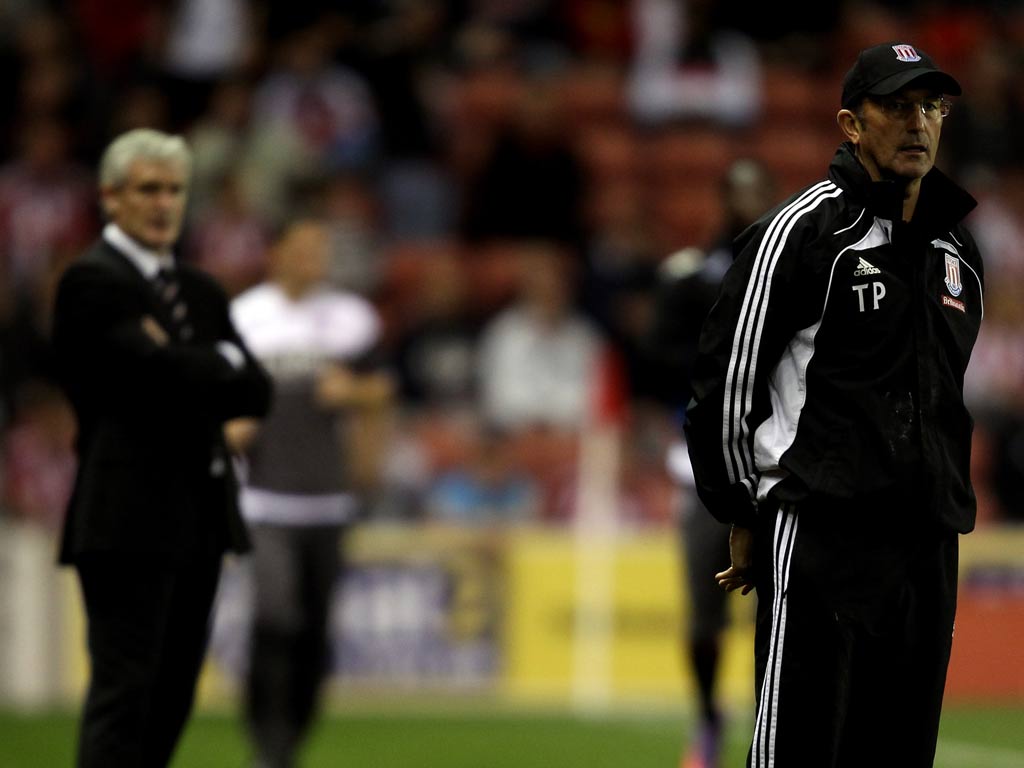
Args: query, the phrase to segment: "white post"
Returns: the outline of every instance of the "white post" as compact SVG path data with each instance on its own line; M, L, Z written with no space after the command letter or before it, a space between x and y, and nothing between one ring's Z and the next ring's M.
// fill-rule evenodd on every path
M51 534L33 524L16 522L0 525L0 698L17 707L28 709L40 708L52 704L63 693L62 615L64 606L62 586L55 560L54 540Z
M615 566L620 454L620 429L613 424L602 424L584 430L581 435L576 516L574 523L575 548L575 608L572 692L573 706L582 711L600 711L608 708L612 701Z

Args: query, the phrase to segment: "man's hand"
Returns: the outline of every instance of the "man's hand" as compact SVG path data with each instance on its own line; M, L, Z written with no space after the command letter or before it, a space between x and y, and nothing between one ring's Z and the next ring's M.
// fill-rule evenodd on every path
M168 334L154 317L150 315L144 315L141 320L142 329L149 338L158 346L167 346L170 340Z
M229 448L235 453L244 453L256 439L261 423L256 419L245 417L241 417L229 421L224 424L224 436Z
M317 379L315 386L315 400L321 407L329 409L343 407L353 404L357 397L358 385L356 377L346 368L338 364L333 363L324 366Z
M715 575L716 582L728 592L741 588L741 594L745 595L754 589L752 574L754 541L753 530L733 525L730 532L729 543L731 563L730 568Z
M354 373L340 364L333 363L325 366L321 371L315 386L315 396L317 404L326 409L351 408L376 408L387 404L392 397L394 388L389 376L383 373Z

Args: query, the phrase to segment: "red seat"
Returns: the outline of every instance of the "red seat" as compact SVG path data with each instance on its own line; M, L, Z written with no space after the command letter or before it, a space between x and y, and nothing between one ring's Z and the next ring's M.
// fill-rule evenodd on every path
M711 128L695 127L675 129L640 139L644 158L644 170L648 178L656 184L666 183L673 184L696 177L717 183L735 156L734 139L729 133Z
M674 250L688 246L707 247L722 225L722 212L718 180L694 180L690 182L683 180L675 186L665 187L651 194L651 210L659 240L665 249Z

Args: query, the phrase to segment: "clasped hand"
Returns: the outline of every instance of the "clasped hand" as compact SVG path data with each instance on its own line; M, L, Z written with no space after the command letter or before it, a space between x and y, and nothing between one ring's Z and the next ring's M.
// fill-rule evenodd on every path
M753 561L754 537L753 530L733 525L730 532L729 543L731 564L729 568L716 574L715 578L720 587L729 592L740 589L742 595L746 595L755 588L753 580Z

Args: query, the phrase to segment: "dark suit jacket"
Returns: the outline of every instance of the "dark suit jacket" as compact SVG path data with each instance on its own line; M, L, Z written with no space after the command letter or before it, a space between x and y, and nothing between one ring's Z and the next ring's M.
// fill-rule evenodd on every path
M58 289L54 316L53 339L59 374L77 415L79 468L63 532L59 561L72 564L87 554L116 552L183 560L200 552L248 549L248 539L237 508L237 485L222 435L222 422L235 416L262 416L269 408L271 389L270 379L246 348L229 320L227 296L211 278L186 266L179 267L180 285L195 335L187 342L175 337L165 346L157 345L141 328L141 317L152 314L167 330L174 326L153 287L119 251L102 240L65 271ZM237 371L214 346L223 339L231 342L245 353L245 366Z

